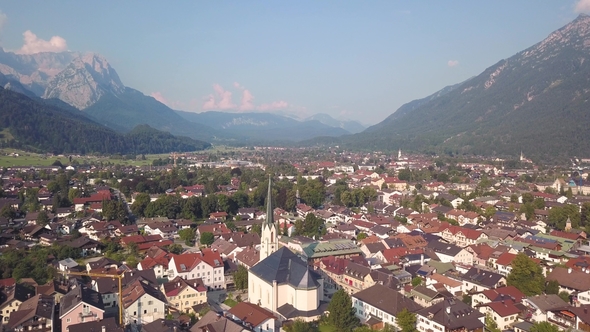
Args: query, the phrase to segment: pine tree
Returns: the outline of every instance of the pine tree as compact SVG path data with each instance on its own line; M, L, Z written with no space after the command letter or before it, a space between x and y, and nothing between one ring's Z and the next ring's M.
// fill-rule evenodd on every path
M328 306L329 315L327 319L328 323L334 327L338 331L349 332L359 325L359 321L355 314L355 310L352 306L352 301L349 295L343 290L341 289L334 293L331 301Z

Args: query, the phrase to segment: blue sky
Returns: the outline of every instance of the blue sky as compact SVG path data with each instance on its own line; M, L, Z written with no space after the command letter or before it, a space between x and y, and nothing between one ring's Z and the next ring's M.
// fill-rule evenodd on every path
M457 83L480 73L486 68L540 41L553 31L573 20L580 12L590 9L589 0L405 1L384 1L98 1L13 1L0 4L0 44L6 50L33 52L37 50L95 51L105 56L117 71L124 84L156 97L173 108L196 112L215 109L238 112L266 111L296 114L302 117L318 113L327 113L335 117L353 119L365 124L374 124L384 119L404 103L426 96L448 85Z

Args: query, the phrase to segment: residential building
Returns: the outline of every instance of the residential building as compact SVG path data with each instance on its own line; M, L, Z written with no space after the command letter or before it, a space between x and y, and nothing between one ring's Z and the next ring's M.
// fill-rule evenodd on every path
M104 315L104 307L102 297L98 292L84 286L79 285L70 290L60 301L60 306L59 317L61 321L61 332L68 332L68 327L71 325L86 322L102 320Z
M485 320L485 316L478 311L470 307L461 301L450 298L426 308L418 310L416 314L417 323L416 324L418 331L424 332L433 331L450 332L454 331L477 332L484 332Z
M271 332L280 331L277 327L277 319L273 313L268 310L249 302L240 302L228 311L228 314L236 321L241 323L256 332Z
M136 280L123 289L123 307L125 324L135 326L146 324L158 319L165 319L166 297L157 289L144 280Z
M411 312L415 312L422 308L419 304L395 290L379 284L376 284L368 288L352 295L353 306L356 310L355 315L360 319L362 323L366 323L375 328L383 328L386 323L399 328L396 319L397 314L404 309L406 309Z
M20 332L30 331L47 332L53 332L54 326L54 312L55 314L54 305L55 307L54 297L45 295L39 294L21 303L17 311L10 313L5 328L11 331Z
M168 302L168 306L170 309L189 314L190 313L195 313L193 307L207 302L207 289L200 278L190 280L186 280L180 277L177 277L172 280L161 285L161 292L165 295Z

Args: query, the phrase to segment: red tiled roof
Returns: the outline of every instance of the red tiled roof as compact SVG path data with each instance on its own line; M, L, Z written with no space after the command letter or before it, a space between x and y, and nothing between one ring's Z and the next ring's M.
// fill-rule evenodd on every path
M503 301L493 302L486 304L489 307L499 315L502 317L518 314L522 311L521 310L517 308L512 300L505 300Z

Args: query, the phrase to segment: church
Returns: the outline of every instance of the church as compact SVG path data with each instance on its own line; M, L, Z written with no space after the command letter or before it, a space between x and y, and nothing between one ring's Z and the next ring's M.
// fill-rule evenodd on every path
M310 268L306 262L286 247L279 247L278 237L280 233L279 228L275 222L272 204L272 181L269 177L267 201L266 218L262 225L261 238L260 261L248 271L249 284L248 291L249 301L280 315L284 319L291 319L300 318L307 321L316 319L327 309L327 303L323 301L323 278Z

